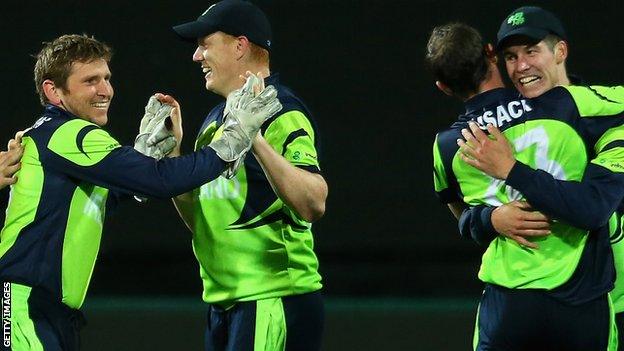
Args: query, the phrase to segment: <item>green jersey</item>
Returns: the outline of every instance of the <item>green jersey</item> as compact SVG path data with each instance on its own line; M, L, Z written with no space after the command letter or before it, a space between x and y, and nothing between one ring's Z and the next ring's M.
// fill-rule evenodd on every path
M203 298L206 302L226 305L238 301L246 301L311 292L321 288L321 278L318 272L318 261L313 249L313 238L310 224L304 221L275 194L255 157L250 152L236 176L231 179L219 178L193 191L193 248L200 265L200 273L203 283ZM274 150L294 165L312 172L319 172L317 153L318 139L307 108L289 89L277 84L275 75L267 78L267 83L276 86L283 109L263 125L262 130L264 137ZM224 108L222 103L211 111L202 127L196 142L196 149L204 146L220 134Z
M168 198L190 190L219 175L226 166L210 147L193 154L159 161L141 154L131 147L121 145L103 129L56 106L48 105L43 115L23 137L24 153L17 183L12 186L5 224L0 235L0 280L24 285L32 289L44 291L51 301L60 302L72 308L79 308L84 301L99 249L105 214L121 197L128 197L132 194Z
M445 202L462 201L472 206L481 205L495 206L523 198L523 193L517 189L534 189L539 183L521 184L532 180L528 178L521 180L508 178L506 182L494 179L464 163L459 157L455 140L460 136L459 130L465 127L468 120L474 119L482 123L492 123L498 126L514 146L516 159L526 168L546 171L559 180L580 181L589 162L611 173L622 173L621 165L624 160L622 148L618 143L623 138L622 117L623 106L616 98L621 97L621 88L587 87L558 87L535 99L523 99L515 92L502 89L482 94L467 102L467 113L449 130L438 134L434 148L434 177L436 190ZM587 235L588 231L558 220L551 226L552 234L537 240L541 248L537 251L519 246L515 241L499 236L492 241L483 256L479 277L482 281L512 288L530 288L552 290L570 281L574 273L578 278L585 273L576 271L587 265L579 265L582 256L588 256L585 261L589 262L595 259L606 268L600 274L597 270L594 278L604 290L608 290L612 283L611 253L605 242L608 237L608 230L602 230L601 234Z

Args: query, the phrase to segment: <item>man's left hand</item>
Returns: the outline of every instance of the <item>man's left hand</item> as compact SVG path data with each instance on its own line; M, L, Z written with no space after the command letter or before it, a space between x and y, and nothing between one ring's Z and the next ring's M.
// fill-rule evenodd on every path
M173 118L174 112L176 112L176 108L170 104L164 103L160 101L166 95L160 94L156 94L150 98L145 108L145 114L141 121L139 133L135 140L135 149L140 152L146 155L157 159L161 159L172 151L180 143L176 141L177 137L171 130L174 123Z
M512 146L498 128L491 124L487 124L487 129L491 136L486 135L478 126L476 123L471 121L469 124L469 129L462 129L462 134L465 140L459 139L457 141L461 151L460 156L465 162L493 177L500 179L505 180L513 167L516 161L514 157Z

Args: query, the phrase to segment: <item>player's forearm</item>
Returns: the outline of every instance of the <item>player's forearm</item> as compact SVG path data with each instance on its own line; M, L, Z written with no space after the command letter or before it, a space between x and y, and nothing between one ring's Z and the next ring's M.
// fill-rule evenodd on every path
M192 233L194 230L193 202L192 192L190 192L179 195L172 199L174 206L185 224Z
M263 138L259 137L254 143L254 153L277 196L303 219L308 222L313 222L319 219L324 215L325 209L325 204L328 193L328 187L323 177L319 174L312 173L296 167L291 164L283 157L274 151L273 149Z
M505 183L522 193L532 207L554 218L562 220L580 229L592 230L606 224L624 196L624 175L614 173L600 166L589 164L581 182L557 180L549 173L539 170L534 170L519 162L515 165Z
M193 232L194 230L193 205L192 190L172 198L173 204L181 218L189 230ZM181 151L180 142L178 142L172 151L168 156L170 158L177 157L181 156Z
M463 238L471 239L480 245L487 246L498 234L493 227L491 220L491 215L494 207L483 205L465 208L459 218L458 223L460 234Z

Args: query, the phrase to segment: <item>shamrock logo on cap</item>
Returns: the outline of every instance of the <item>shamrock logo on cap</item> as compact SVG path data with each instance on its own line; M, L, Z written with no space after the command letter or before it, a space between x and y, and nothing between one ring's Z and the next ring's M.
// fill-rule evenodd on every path
M523 12L517 12L508 18L507 23L512 25L514 26L523 24L525 20Z

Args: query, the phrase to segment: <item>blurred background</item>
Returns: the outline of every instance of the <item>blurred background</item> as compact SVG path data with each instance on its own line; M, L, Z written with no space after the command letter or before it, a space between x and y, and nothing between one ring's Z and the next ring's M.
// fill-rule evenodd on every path
M453 216L434 196L432 181L432 145L435 133L451 124L463 105L437 91L423 61L426 42L433 26L452 21L466 22L481 30L486 40L493 42L500 23L516 6L539 5L556 13L565 23L571 46L567 69L593 84L618 85L623 82L621 18L624 2L608 1L449 1L259 0L253 1L267 13L273 25L274 49L271 59L272 71L281 73L281 81L297 92L314 113L322 140L321 166L331 189L324 218L314 225L316 251L320 259L327 305L327 319L324 350L468 350L471 345L474 316L482 285L476 277L483 248L459 238ZM195 46L177 40L169 27L198 17L214 1L67 1L24 1L4 4L0 16L2 32L2 124L0 141L7 141L15 131L30 126L42 111L32 82L33 57L44 42L66 33L87 33L111 45L116 50L111 66L115 91L107 128L123 144L132 144L148 97L156 91L173 94L182 104L185 133L184 149L189 152L203 118L221 98L206 91L200 66L190 60ZM109 217L84 311L90 323L83 333L83 350L201 350L205 321L197 263L191 250L190 235L169 201L151 201L146 205L124 203ZM8 199L8 190L1 193L3 207Z

